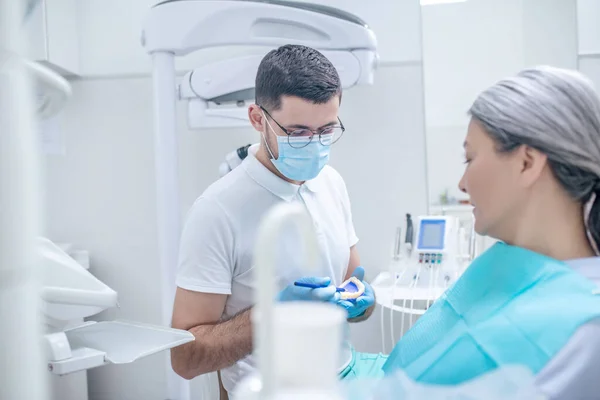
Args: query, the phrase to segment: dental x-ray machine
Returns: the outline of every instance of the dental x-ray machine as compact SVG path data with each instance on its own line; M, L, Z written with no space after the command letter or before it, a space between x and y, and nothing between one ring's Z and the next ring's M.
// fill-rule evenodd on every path
M351 14L335 8L308 3L274 0L169 0L157 4L151 8L144 23L142 44L152 60L154 89L156 194L164 320L165 324L170 323L175 287L175 278L180 230L180 215L176 110L175 106L177 99L188 101L188 123L191 128L249 126L246 101L253 101L255 73L263 55L235 57L196 68L185 75L180 84L176 84L175 57L181 57L202 49L226 46L264 46L267 52L283 44L302 44L318 49L331 60L338 70L344 88L371 83L378 59L375 35L364 21ZM175 376L171 376L169 389L172 398L183 398L187 389Z

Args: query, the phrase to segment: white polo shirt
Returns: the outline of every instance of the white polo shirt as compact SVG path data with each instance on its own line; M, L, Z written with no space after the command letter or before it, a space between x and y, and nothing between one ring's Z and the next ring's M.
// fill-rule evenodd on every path
M223 317L230 317L254 304L253 254L257 230L262 216L273 206L281 202L298 202L304 205L312 218L318 242L320 255L317 276L329 276L334 284L341 284L347 272L351 247L358 242L353 225L350 203L345 184L341 176L333 168L326 166L316 178L299 185L289 183L276 176L257 160L255 155L259 145L254 145L241 165L210 186L195 202L187 216L181 239L177 280L177 286L192 291L228 295ZM276 243L272 244L273 250L279 252L277 270L280 289L306 274L303 266L304 258L299 237L295 231L291 230ZM230 392L238 381L254 369L253 357L249 356L234 365L221 371L223 386ZM349 344L343 343L340 370L350 362L351 356Z

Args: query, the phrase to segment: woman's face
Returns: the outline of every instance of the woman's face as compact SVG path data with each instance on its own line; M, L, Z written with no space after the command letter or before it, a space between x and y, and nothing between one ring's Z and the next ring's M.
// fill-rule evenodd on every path
M517 207L523 194L522 185L520 185L520 173L522 169L522 160L518 151L509 153L501 153L496 150L496 144L477 121L471 120L464 145L466 167L462 178L459 183L460 190L468 194L471 202L474 207L475 225L476 232L482 235L488 235L500 239L504 236L503 232L512 225L511 221L517 214Z

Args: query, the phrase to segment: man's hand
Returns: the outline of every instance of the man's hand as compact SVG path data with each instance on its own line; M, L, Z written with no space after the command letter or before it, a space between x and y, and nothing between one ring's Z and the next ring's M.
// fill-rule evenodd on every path
M348 300L340 300L336 303L347 310L348 315L348 319L354 322L365 320L371 315L375 302L375 295L371 286L366 282L364 282L364 267L358 266L351 275L362 281L365 287L364 293L360 296L352 301Z
M309 288L300 286L296 286L293 282L280 292L278 297L279 301L309 301L336 302L341 298L335 286L331 284L331 279L328 277L305 277L296 281L303 283L319 286L319 288Z

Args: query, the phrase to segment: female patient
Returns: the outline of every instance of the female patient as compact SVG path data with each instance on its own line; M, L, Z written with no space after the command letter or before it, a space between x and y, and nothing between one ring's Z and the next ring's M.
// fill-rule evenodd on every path
M466 170L458 186L472 198L477 233L497 238L501 242L475 260L453 287L448 290L398 343L383 368L385 374L401 368L415 380L435 384L458 384L504 365L519 364L529 367L536 375L540 389L554 399L600 399L600 321L600 260L597 256L600 237L600 99L588 80L576 72L547 67L526 70L489 88L478 97L469 112L472 117L465 142Z

